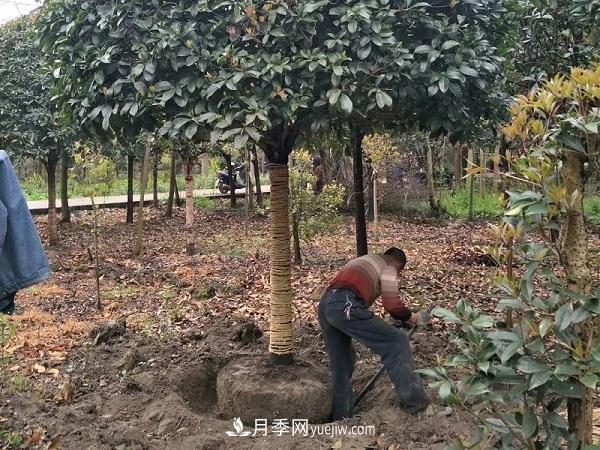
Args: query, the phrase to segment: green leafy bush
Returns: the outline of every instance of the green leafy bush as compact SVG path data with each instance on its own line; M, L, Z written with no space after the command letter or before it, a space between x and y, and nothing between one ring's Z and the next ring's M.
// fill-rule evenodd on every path
M47 189L47 183L46 178L37 173L36 172L22 181L21 184L24 194L27 200L44 200L48 198Z
M422 373L433 378L442 398L461 405L481 422L492 446L504 448L590 450L599 448L592 445L593 395L600 380L600 290L594 287L589 267L583 208L585 191L583 174L584 162L598 151L597 101L600 97L600 66L591 70L574 68L569 76L557 76L526 96L520 96L511 108L512 120L504 129L505 136L523 146L522 151L506 154L508 174L526 189L510 192L503 223L491 227L498 243L489 253L510 270L495 279L502 297L497 306L515 314L498 323L461 301L454 310L436 309L434 315L456 325L451 339L458 352L442 361L437 369L425 369ZM594 214L597 202L588 200L588 215ZM515 261L522 264L521 270L512 270ZM466 448L458 440L453 448Z
M294 166L290 174L291 184L291 214L298 221L300 238L305 242L310 242L317 236L334 230L342 224L342 219L337 210L343 205L345 196L344 188L336 182L327 183L319 195L314 195L313 188L316 178L312 171L312 160L308 151L300 149L294 152Z

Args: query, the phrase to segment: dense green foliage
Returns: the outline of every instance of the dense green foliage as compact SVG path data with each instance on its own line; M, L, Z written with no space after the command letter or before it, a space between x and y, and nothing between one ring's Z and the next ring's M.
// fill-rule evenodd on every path
M585 230L581 216L583 208L583 161L598 150L599 138L600 65L593 70L573 69L569 76L558 76L545 83L544 87L520 98L512 108L512 120L505 128L504 132L522 148L522 152L509 157L510 175L520 181L519 187L510 192L503 224L491 227L498 243L491 253L502 265L511 264L510 274L500 274L497 279L501 297L499 308L515 310L518 314L514 323L498 323L461 301L453 311L440 309L433 313L458 326L453 339L458 352L445 360L442 367L423 372L435 379L442 397L466 406L491 430L501 438L503 448L577 448L588 443L591 432L583 416L591 417L591 404L586 400L600 379L600 338L596 331L600 310L600 291L593 288L588 267ZM456 383L449 375L448 368L461 370L462 379ZM524 266L516 275L512 270L513 257ZM568 400L569 422L558 413L565 408ZM561 230L559 239L551 238L556 230Z
M44 58L35 45L35 37L31 18L23 18L0 27L0 47L1 51L0 66L0 147L10 152L14 159L33 158L46 163L50 152L54 152L52 158L58 158L57 148L71 137L72 129L66 125L64 119L52 105L50 101L51 95L52 77L43 67Z
M311 242L319 235L334 231L342 225L343 219L339 211L344 202L345 192L344 188L334 181L325 185L320 195L315 195L313 188L316 180L312 167L312 160L310 155L305 149L297 149L293 153L294 163L290 178L291 203L290 212L298 223L300 239L306 242Z
M551 77L559 73L569 71L570 67L585 66L596 60L600 55L600 2L596 0L520 0L515 2L512 7L516 27L514 36L518 37L513 44L515 52L510 61L510 69L516 73L509 73L511 84L506 86L510 93L521 93L545 77Z
M211 133L213 141L234 139L237 146L243 146L249 138L261 144L277 160L277 147L291 147L298 133L312 124L315 129L332 115L342 114L360 120L380 111L386 120L414 118L414 112L433 129L451 131L464 128L467 119L478 118L489 84L500 70L500 61L486 33L494 31L494 22L504 13L499 1L485 0L433 4L381 1L336 3L325 0L292 4L281 2L215 2L137 1L118 3L103 1L54 0L48 4L40 21L41 43L53 62L62 101L67 103L83 124L96 130L113 131L120 136L139 132L141 128L154 129L164 121L163 132L193 138Z

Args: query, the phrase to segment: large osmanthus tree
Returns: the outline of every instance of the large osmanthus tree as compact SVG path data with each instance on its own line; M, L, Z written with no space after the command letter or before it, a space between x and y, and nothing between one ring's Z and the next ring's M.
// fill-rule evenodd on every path
M51 77L43 66L43 59L35 44L35 37L33 33L33 18L26 17L6 24L0 28L0 46L2 53L0 60L0 146L5 149L18 160L30 158L42 162L47 171L48 197L48 240L50 245L55 245L58 241L56 205L56 170L61 154L69 144L74 134L68 120L51 102Z
M451 95L458 106L455 119L446 114L439 120L438 130L460 120L464 104L458 101L467 91L461 87L474 84L484 90L486 76L497 69L487 49L485 55L451 37L472 22L450 3L435 5L380 0L335 2L327 0L290 3L282 1L132 1L128 2L56 0L49 3L41 20L42 46L56 64L63 99L87 128L125 134L144 128L161 129L161 133L200 141L208 134L213 142L232 141L239 148L253 142L263 149L269 161L271 174L271 319L270 352L275 362L291 363L293 348L287 159L300 133L314 131L334 118L346 118L355 126L374 120L392 122L423 114L423 94L434 103L437 94ZM445 33L436 32L429 21L441 9L451 26ZM477 2L480 16L497 2ZM473 43L482 40L472 26L468 35ZM442 111L453 105L445 104Z

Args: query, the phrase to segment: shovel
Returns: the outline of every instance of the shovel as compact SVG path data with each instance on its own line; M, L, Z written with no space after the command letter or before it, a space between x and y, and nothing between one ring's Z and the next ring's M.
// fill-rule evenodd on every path
M352 411L356 408L359 403L372 388L385 371L385 367L382 365L378 372L373 376L365 386L357 397L352 407ZM409 340L416 330L418 326L414 325L408 333ZM435 306L435 304L431 304L427 309L427 313L431 313Z

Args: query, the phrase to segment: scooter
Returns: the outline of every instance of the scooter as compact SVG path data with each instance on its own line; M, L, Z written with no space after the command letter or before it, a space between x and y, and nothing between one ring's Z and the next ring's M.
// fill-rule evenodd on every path
M217 172L217 179L215 182L215 188L218 189L221 194L225 194L229 192L230 186L229 174L227 169L223 169ZM240 189L245 187L245 184L238 181L238 173L240 179L244 179L243 173L244 171L244 165L240 165L233 168L233 174L235 189Z

